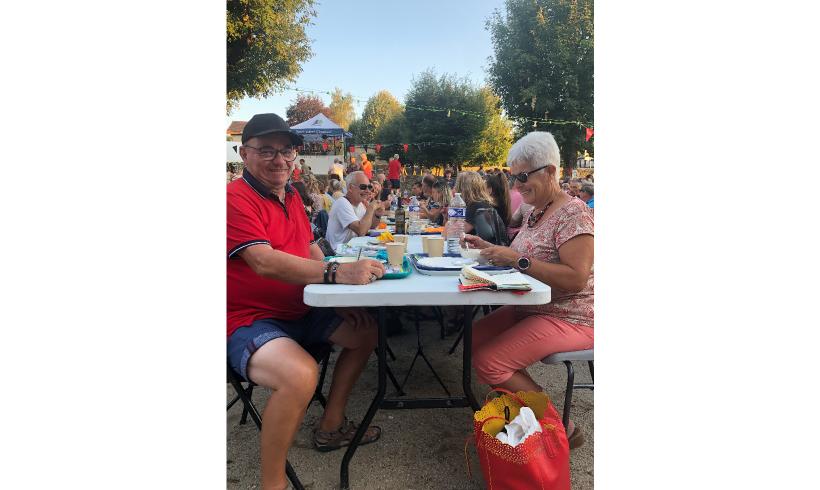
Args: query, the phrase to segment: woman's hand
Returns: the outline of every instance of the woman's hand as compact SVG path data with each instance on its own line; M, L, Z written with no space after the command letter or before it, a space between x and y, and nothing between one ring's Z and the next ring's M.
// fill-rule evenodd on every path
M465 248L484 249L488 247L492 247L493 244L484 240L477 236L469 234L465 234L460 241L461 248ZM470 245L468 247L464 245Z
M487 259L491 265L500 266L517 266L517 262L521 254L518 252L508 247L490 245L490 246L481 250L480 257Z

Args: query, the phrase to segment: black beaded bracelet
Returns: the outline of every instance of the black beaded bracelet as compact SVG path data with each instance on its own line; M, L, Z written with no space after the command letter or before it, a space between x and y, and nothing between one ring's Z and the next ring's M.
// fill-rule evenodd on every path
M323 283L325 284L329 284L330 282L329 274L331 266L332 266L333 262L328 262L325 267L324 269L323 278Z
M331 274L331 282L332 284L336 284L336 273L338 268L340 264L338 262L334 262L332 263Z

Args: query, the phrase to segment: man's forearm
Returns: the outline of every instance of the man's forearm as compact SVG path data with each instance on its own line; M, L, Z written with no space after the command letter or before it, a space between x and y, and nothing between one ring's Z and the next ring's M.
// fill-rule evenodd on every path
M375 208L368 207L367 211L363 218L358 222L358 225L354 231L356 232L358 236L364 236L368 231L372 222L375 211Z
M323 282L325 264L322 261L298 257L278 250L269 249L261 253L243 253L242 257L257 274L267 278L295 284L310 284ZM315 243L311 248L316 247Z

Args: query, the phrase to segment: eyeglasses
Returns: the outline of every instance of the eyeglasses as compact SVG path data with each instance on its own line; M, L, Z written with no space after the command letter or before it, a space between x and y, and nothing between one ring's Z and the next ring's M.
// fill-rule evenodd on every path
M528 172L521 172L517 174L511 174L511 178L512 177L522 183L526 183L528 180L528 176L533 173L541 170L547 167L549 165L545 165L543 166Z
M436 209L440 209L442 205L434 201L430 201L427 206L427 209L429 210Z
M282 149L274 149L269 147L257 148L247 145L243 145L243 147L255 150L263 160L274 160L278 153L282 155L286 162L290 162L294 161L297 155L295 148L291 147L286 147Z
M373 185L371 184L359 184L358 186L360 190L365 191L363 190L368 190L372 191L373 189Z

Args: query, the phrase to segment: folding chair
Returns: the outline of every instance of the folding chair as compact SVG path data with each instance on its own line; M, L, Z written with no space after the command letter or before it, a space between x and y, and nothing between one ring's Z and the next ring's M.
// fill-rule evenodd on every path
M567 382L563 410L563 415L562 420L565 428L568 427L573 388L594 390L594 349L587 350L555 353L541 360L541 362L548 365L553 364L564 363L567 369ZM586 361L589 367L590 373L593 383L588 383L574 384L574 370L572 365L572 361Z
M261 416L252 401L252 394L255 383L245 380L229 366L227 366L227 377L237 394L227 405L227 411L240 399L243 404L243 411L240 421L240 425L244 425L247 421L248 414L261 432ZM315 393L310 403L317 400L324 409L326 405L326 399L322 392L330 355L333 351L333 344L317 344L306 349L322 366ZM286 473L295 490L305 490L299 479L295 471L286 459ZM388 367L388 374L399 395L404 395L392 372ZM242 387L242 382L247 382L247 387Z
M240 421L240 425L246 424L248 414L261 432L261 416L252 401L252 394L255 383L247 380L247 388L242 386L243 378L229 366L227 366L227 377L237 394L227 405L227 411L240 399L243 404L243 411ZM316 400L325 408L326 400L322 391L330 354L332 350L332 344L318 344L307 349L322 365L319 381L311 403ZM296 490L305 490L299 479L295 471L286 459L286 473L291 483Z

